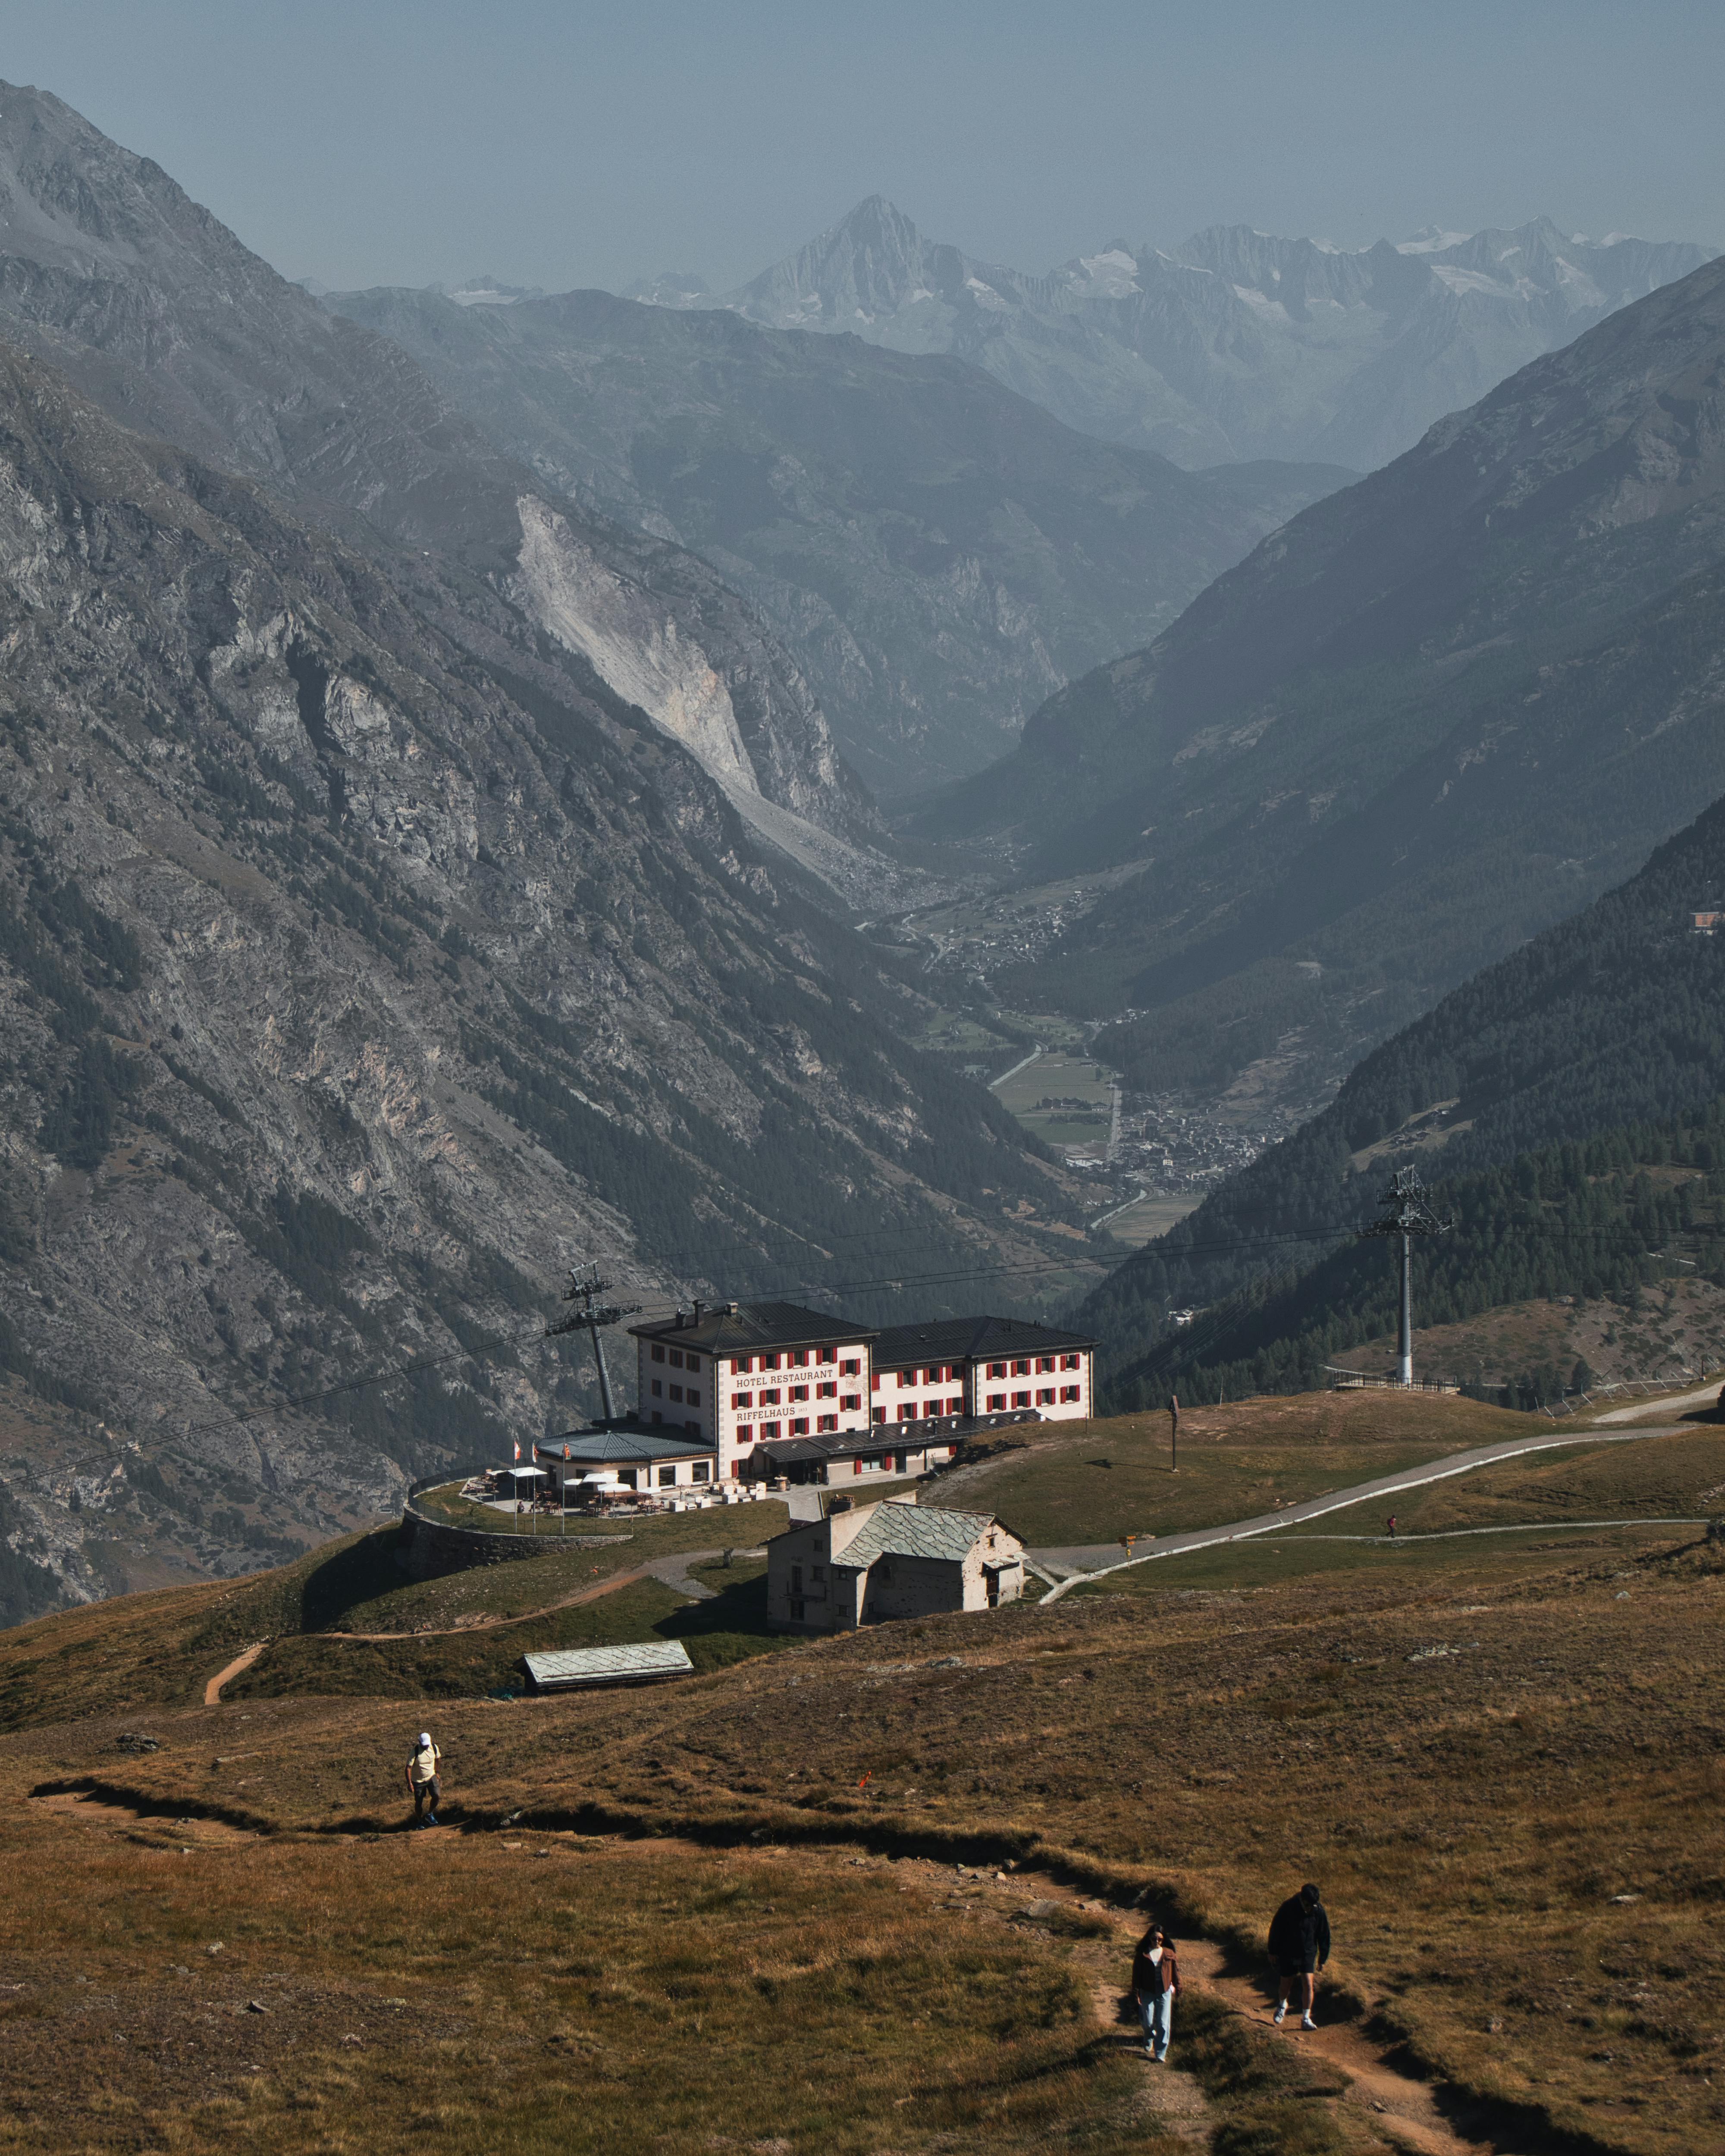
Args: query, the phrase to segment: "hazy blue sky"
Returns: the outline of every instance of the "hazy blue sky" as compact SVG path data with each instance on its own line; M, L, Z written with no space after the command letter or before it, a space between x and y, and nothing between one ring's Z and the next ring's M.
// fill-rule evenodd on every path
M791 6L769 0L639 0L597 6L527 0L0 0L0 75L52 90L126 146L154 157L281 270L340 285L449 280L482 270L550 289L624 283L666 267L701 270L718 288L751 275L880 190L932 234L983 256L1038 270L1115 238L1167 242L1219 220L1358 244L1433 222L1461 231L1549 213L1568 228L1725 243L1725 4L1389 0L1194 0L1183 5L896 0Z

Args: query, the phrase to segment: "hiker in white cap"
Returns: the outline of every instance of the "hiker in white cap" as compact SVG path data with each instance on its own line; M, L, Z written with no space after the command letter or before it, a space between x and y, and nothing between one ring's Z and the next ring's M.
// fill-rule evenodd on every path
M436 1815L441 1795L439 1772L442 1754L429 1732L421 1732L409 1756L405 1770L408 1787L414 1804L414 1825L434 1827L439 1824Z

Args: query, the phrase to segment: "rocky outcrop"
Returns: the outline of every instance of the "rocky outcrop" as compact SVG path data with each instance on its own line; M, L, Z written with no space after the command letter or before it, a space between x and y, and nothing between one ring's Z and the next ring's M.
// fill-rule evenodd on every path
M400 548L444 561L513 602L508 615L488 611L470 583L449 582L445 629L462 636L477 611L492 634L508 626L529 652L537 634L560 633L536 608L546 581L520 564L524 543L538 561L544 530L555 525L615 590L614 612L653 624L661 659L630 654L626 630L597 639L596 671L616 695L633 702L635 685L664 684L667 648L685 684L710 675L709 707L730 701L751 748L742 767L725 765L723 724L692 724L679 738L721 747L716 775L845 839L868 839L878 828L866 792L841 762L814 696L759 617L704 562L663 540L648 544L552 495L535 472L499 451L449 403L410 357L372 331L331 315L246 248L157 166L114 143L51 95L0 85L0 324L123 424L157 433L220 466L249 475L300 512L392 562Z

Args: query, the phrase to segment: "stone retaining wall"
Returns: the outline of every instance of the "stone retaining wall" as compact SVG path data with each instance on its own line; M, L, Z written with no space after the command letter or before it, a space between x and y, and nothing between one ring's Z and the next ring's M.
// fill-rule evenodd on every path
M455 1526L427 1515L410 1502L404 1505L397 1561L410 1578L424 1579L481 1566L531 1558L560 1546L572 1550L588 1543L590 1537L497 1532Z

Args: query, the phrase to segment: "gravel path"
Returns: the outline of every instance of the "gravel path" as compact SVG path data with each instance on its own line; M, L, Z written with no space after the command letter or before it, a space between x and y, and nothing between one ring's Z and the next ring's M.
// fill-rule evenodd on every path
M1043 1598L1044 1607L1056 1600L1071 1587L1123 1569L1180 1553L1261 1537L1371 1499L1389 1497L1503 1460L1539 1451L1578 1445L1633 1443L1681 1430L1681 1424L1607 1431L1594 1429L1527 1440L1513 1440L1462 1452L1226 1525L1143 1539L1129 1558L1117 1558L1118 1543L1031 1549L1027 1555L1045 1567L1069 1573Z

